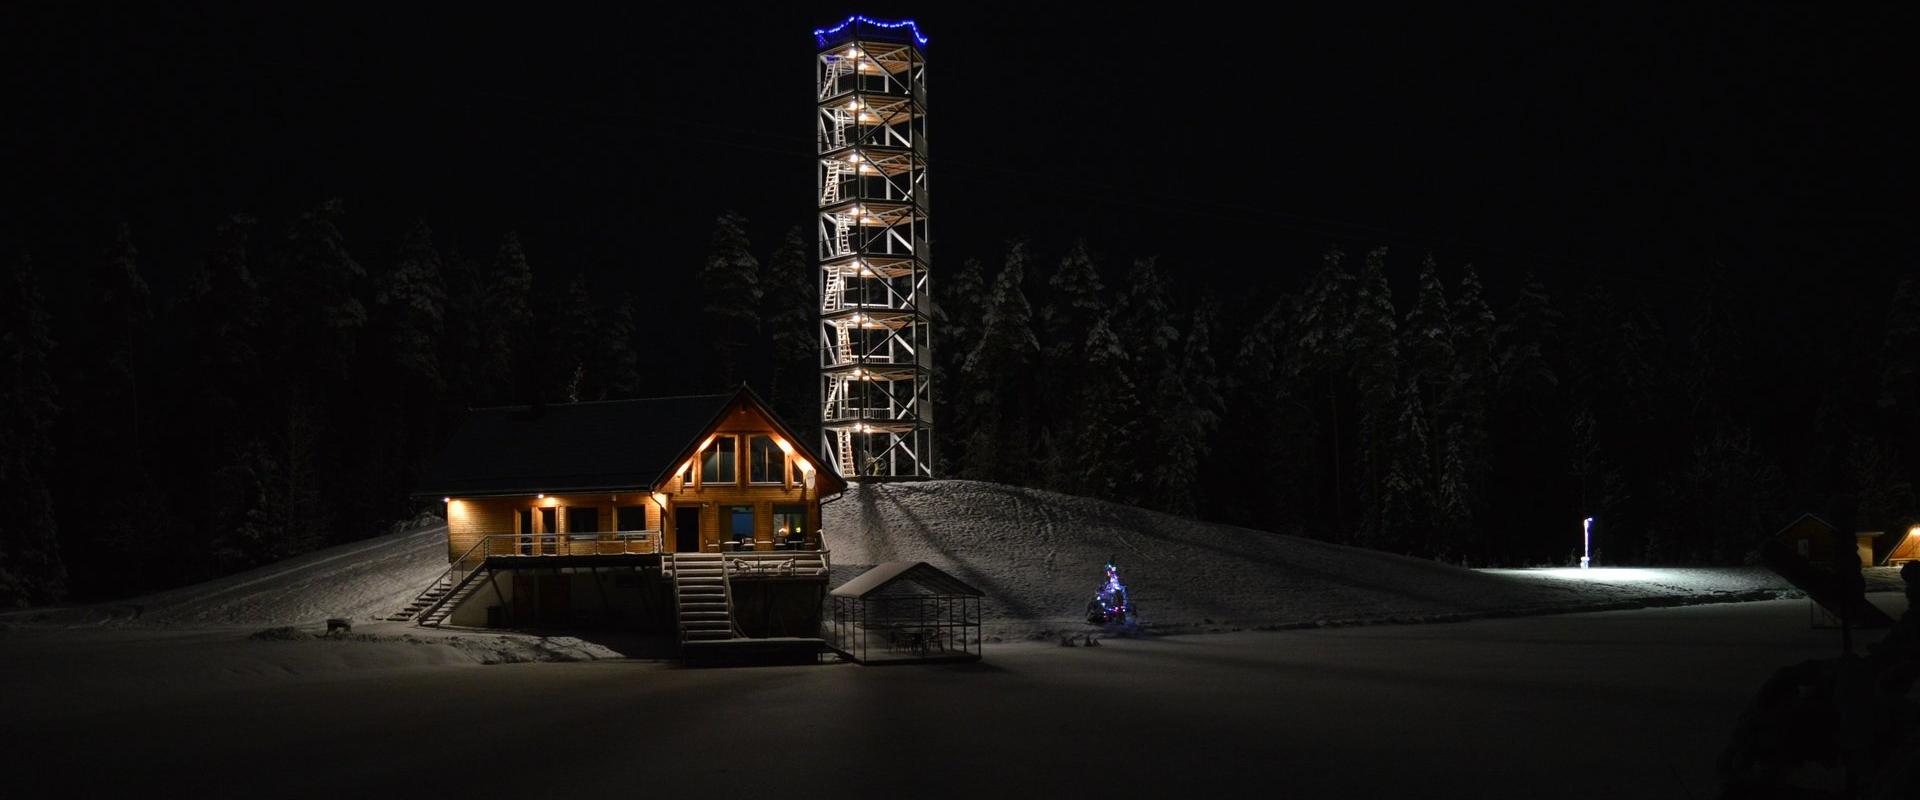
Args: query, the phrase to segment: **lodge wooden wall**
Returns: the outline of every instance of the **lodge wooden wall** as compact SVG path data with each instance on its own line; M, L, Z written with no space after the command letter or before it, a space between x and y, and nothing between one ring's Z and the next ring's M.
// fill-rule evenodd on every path
M680 469L662 490L669 498L670 511L665 520L664 536L670 547L677 541L676 515L671 509L695 505L701 506L702 549L710 549L731 538L730 531L723 530L722 509L731 506L750 506L754 508L756 550L772 549L774 507L782 505L804 505L806 514L806 536L809 545L817 547L821 522L817 490L808 490L794 475L796 463L804 463L804 458L797 453L781 453L780 483L755 484L750 482L750 443L754 435L779 436L772 422L752 408L742 405L736 407L710 431L712 436L737 436L735 480L730 483L713 483L703 473L704 448L679 465Z
M661 517L659 508L645 492L636 491L622 494L555 494L540 498L535 495L493 498L452 498L447 507L449 560L466 553L484 535L512 533L568 533L567 509L588 507L596 509L597 531L610 532L617 530L617 510L622 507L638 507L644 509L647 530L660 530ZM543 530L540 508L555 508L555 531ZM532 530L522 531L515 512L520 509L532 510Z
M818 490L808 490L795 474L797 464L806 462L800 454L778 451L781 466L779 483L754 484L749 480L751 461L749 449L755 434L781 438L772 422L753 408L740 403L702 437L703 446L712 447L716 436L736 436L734 481L718 484L703 474L703 448L681 463L675 474L658 490L668 499L665 515L649 493L638 486L632 492L599 494L557 494L486 498L452 498L447 506L449 560L466 553L485 535L509 533L567 533L567 508L591 507L597 509L598 531L616 531L617 509L624 506L644 507L648 529L661 531L664 550L676 547L675 509L694 505L701 509L701 550L717 549L722 541L733 538L723 527L722 509L732 506L753 506L756 549L772 549L774 534L773 517L777 506L804 505L807 544L818 547L821 522ZM533 529L522 532L515 512L520 509L533 510ZM538 509L555 508L555 530L545 530ZM652 474L658 465L636 465L636 474ZM512 549L503 544L502 554Z

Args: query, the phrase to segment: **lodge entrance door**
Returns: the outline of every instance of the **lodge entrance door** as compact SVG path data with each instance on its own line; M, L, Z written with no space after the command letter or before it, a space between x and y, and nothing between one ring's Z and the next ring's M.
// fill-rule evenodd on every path
M536 537L539 544L538 550L541 554L550 555L557 553L558 528L558 508L550 507L538 508L540 520L540 536Z
M696 553L701 551L700 538L701 510L699 506L675 508L675 552L689 552Z

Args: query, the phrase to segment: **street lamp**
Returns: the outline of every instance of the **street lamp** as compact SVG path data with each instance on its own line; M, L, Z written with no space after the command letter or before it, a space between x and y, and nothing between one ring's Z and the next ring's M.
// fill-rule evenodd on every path
M1591 562L1591 530L1594 518L1588 517L1583 520L1583 553L1580 564L1580 568L1584 570L1590 568Z

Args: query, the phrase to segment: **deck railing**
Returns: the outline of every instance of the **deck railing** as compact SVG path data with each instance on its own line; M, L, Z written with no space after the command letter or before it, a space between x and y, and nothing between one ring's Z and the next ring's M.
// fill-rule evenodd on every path
M654 554L660 552L661 532L657 530L566 533L504 533L483 535L474 547L481 559L494 556L588 555L617 554Z

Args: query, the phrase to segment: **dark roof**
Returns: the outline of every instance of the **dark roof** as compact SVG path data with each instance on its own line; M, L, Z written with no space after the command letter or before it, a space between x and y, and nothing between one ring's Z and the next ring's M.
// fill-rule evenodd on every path
M894 590L911 590L910 584L917 585L920 594L982 596L982 592L968 584L924 562L899 561L879 564L830 592L833 596L852 597L866 597Z
M739 392L723 394L533 406L514 406L471 410L421 484L417 494L459 496L649 488L659 474L726 409Z

